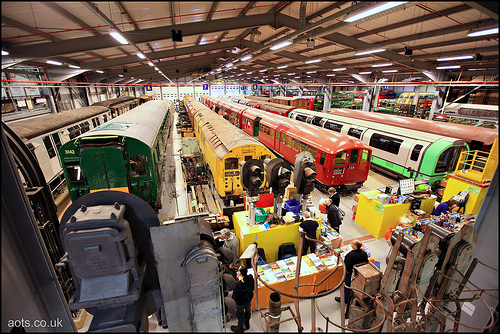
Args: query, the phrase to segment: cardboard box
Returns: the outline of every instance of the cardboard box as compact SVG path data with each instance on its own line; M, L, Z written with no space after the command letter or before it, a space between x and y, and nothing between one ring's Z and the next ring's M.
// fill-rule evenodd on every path
M354 200L357 204L359 201L359 194L356 194L354 197Z
M355 213L357 210L358 204L354 204L352 207L352 211Z
M284 199L287 200L294 199L298 200L299 196L298 195L297 188L295 187L290 187L290 186L285 189L285 194Z
M351 286L357 289L362 291L371 296L375 295L378 291L380 286L380 282L382 277L382 271L376 267L373 263L369 262L368 263L355 265L353 269L354 273L354 278L352 279ZM355 291L355 294L362 300L368 296L359 292Z

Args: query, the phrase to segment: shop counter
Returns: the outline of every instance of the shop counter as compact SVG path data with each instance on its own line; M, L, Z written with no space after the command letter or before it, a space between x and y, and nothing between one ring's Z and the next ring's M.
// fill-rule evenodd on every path
M292 295L296 294L294 287L295 285L295 276L294 276L297 259L297 257L270 263L266 265L257 267L259 274L269 285L278 290ZM329 274L335 270L336 259L335 255L318 257L313 254L309 254L302 257L301 270L299 285L308 284L316 284L322 281ZM319 286L301 286L298 290L300 295L306 296L336 287L340 284L343 276L344 268L340 263L339 266L333 274ZM259 308L264 309L269 308L269 295L274 292L259 282L258 294ZM282 303L294 302L294 298L281 295ZM252 301L252 310L257 309L255 298ZM283 281L275 281L279 279ZM254 272L249 270L252 274Z
M368 231L373 236L378 239L385 237L387 231L391 228L395 228L398 224L399 219L409 211L411 207L411 202L400 204L387 204L383 205L376 199L378 194L382 194L377 189L360 193L358 205L356 213L355 222ZM430 197L421 201L421 209L430 213L434 207L435 199L434 197Z
M297 252L299 244L300 236L298 229L300 222L288 225L281 225L265 230L258 229L261 225L253 227L248 227L248 211L242 211L233 213L233 220L234 230L239 243L239 254L242 254L253 241L257 242L259 248L263 248L265 252L267 263L278 261L278 251L281 244L292 242L294 244ZM317 239L319 239L320 230L317 230ZM274 208L270 207L264 210L270 209L272 213Z

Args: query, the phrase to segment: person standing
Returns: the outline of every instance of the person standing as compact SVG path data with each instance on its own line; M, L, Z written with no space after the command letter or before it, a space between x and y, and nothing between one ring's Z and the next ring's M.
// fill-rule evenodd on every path
M237 267L239 263L239 243L235 235L227 228L225 228L221 230L221 239L224 240L224 246L229 248L233 252L234 256L232 263L228 267L232 269L237 269Z
M253 298L254 284L254 279L252 275L248 274L247 267L241 266L239 270L241 276L240 281L236 282L233 292L232 298L233 298L236 304L236 313L238 321L238 324L230 327L232 331L236 333L240 333L244 332L243 326L245 326L247 330L250 329L251 309L251 302Z
M329 197L332 201L332 205L333 204L337 207L341 206L340 205L340 195L333 186L328 189Z
M308 238L316 239L316 232L320 227L316 220L312 220L310 211L305 211L304 216L305 220L299 225L299 232L305 232ZM302 256L303 256L309 253L315 253L316 247L316 242L308 240L304 238L304 242L302 252Z
M351 243L352 250L345 256L344 262L346 274L345 277L344 282L346 286L350 287L352 278L353 268L355 265L368 262L368 256L366 252L362 248L362 244L359 240L355 239ZM349 299L351 290L346 288L344 290L344 294L346 306L346 317L348 317L349 303ZM335 297L336 302L341 302L340 297Z
M327 211L327 221L330 226L336 231L340 234L340 226L342 222L340 215L338 211L338 207L333 204L331 199L326 199L325 203Z

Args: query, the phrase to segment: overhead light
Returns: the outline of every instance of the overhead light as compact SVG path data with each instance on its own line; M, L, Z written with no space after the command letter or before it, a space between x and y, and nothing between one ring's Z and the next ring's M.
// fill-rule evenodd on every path
M316 71L310 71L308 72L305 73L308 74L316 73Z
M300 76L296 76L293 78L300 78Z
M81 67L76 65L68 64L68 67L78 69L82 68Z
M370 67L381 67L390 66L393 64L391 63L386 63L382 64L375 64Z
M230 63L226 65L226 68L229 68L233 66L235 64L232 63Z
M120 77L123 77L123 75L121 74L117 75Z
M481 36L485 35L498 34L498 27L494 28L492 28L484 30L477 30L469 32L467 36L470 37L474 37Z
M466 55L462 56L458 56L442 58L438 58L437 61L448 61L457 60L470 59L475 58L471 55Z
M2 50L1 53L2 56L6 55L10 55L8 54L10 53L4 50Z
M278 66L277 69L283 69L288 67L288 65L284 65L282 66Z
M159 67L158 69L155 65L154 69L157 71L159 71Z
M355 55L362 55L386 51L386 49L382 48L378 48L380 49L374 49L359 51L356 52Z
M252 55L248 55L244 56L242 59L241 57L241 61L245 61L251 59L252 57Z
M408 1L403 2L395 2L377 3L355 11L345 16L343 20L345 22L353 22L378 13L400 5L407 3Z
M268 70L264 69L263 70L259 70L259 72L266 72Z
M148 62L149 67L150 66L154 66L155 65L151 62Z
M335 68L337 69L332 69L332 71L342 71L347 69L345 68Z
M97 73L104 73L104 72L100 70L96 70ZM133 77L132 76L132 78L133 78Z
M54 65L58 65L58 66L62 65L62 63L57 61L49 60L47 60L46 63Z
M251 74L253 72L246 72L246 74Z
M321 62L323 60L319 59L313 59L305 61L306 64Z
M295 73L288 73L288 75L295 75Z
M335 74L328 74L325 76L335 76Z
M293 44L292 40L286 40L270 47L270 50L277 50L279 49L287 46Z
M382 71L382 73L394 73L399 71L397 70L386 70Z
M139 58L144 59L146 58L142 53L138 53L136 54Z
M460 68L460 65L450 65L448 66L439 66L435 68L437 69L456 69Z
M129 44L129 42L119 33L115 31L111 31L109 34L119 42L122 44Z
M360 75L365 74L370 74L373 72L369 71L367 72L359 72Z

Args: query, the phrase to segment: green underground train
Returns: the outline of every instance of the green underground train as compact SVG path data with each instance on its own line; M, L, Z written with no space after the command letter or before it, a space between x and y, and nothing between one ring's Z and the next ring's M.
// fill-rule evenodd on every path
M156 210L161 209L161 193L162 167L165 156L165 151L171 124L172 104L165 101L149 101L95 128L77 137L61 146L59 150L61 162L66 180L70 198L74 201L86 194L104 190L115 190L134 194L147 202Z

